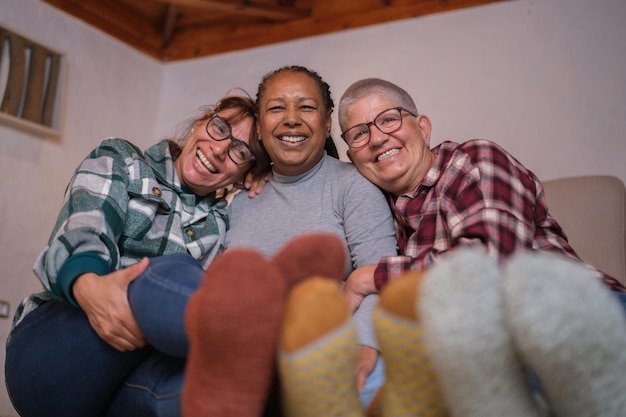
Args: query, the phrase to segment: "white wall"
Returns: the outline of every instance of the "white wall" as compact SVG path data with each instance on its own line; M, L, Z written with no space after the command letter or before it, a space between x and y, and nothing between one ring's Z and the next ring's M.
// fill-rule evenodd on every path
M245 87L253 96L263 73L287 64L301 64L317 70L332 86L336 103L349 84L362 77L377 76L396 82L413 94L420 111L429 115L434 123L433 144L448 139L460 141L475 137L489 138L503 145L544 180L564 176L611 173L626 182L626 47L626 2L619 0L519 0L301 40L180 63L159 64L37 0L0 0L0 24L67 54L68 69L64 134L59 142L44 140L0 126L0 269L0 299L11 301L12 313L21 299L39 286L30 268L48 237L61 203L63 190L75 166L90 149L106 136L123 136L144 147L169 134L200 105L213 102L233 86ZM4 390L0 388L0 416L13 414ZM0 319L0 341L7 337L11 321Z
M44 140L0 125L0 299L10 301L12 315L22 298L41 287L30 269L40 250L45 246L60 207L66 184L79 161L101 140L108 136L121 136L130 138L145 146L154 141L153 134L157 106L161 99L163 67L159 63L140 54L37 0L0 0L0 25L12 30L65 54L67 69L65 101L64 133L60 141ZM10 319L0 319L0 360L3 365L5 356L4 343L10 329ZM14 415L2 382L0 386L0 416ZM0 380L4 382L4 366L2 366L2 376Z
M433 144L446 140L461 141L475 137L488 138L503 145L544 180L564 176L594 174L612 174L626 181L626 51L626 2L619 0L516 0L442 14L392 23L181 63L172 63L167 66L161 111L157 124L157 131L165 131L181 117L188 104L217 98L227 87L243 86L253 95L263 74L282 65L301 64L317 70L332 86L336 105L347 87L359 78L375 76L396 82L412 94L420 111L429 115L434 123ZM335 122L334 137L340 142L338 126Z

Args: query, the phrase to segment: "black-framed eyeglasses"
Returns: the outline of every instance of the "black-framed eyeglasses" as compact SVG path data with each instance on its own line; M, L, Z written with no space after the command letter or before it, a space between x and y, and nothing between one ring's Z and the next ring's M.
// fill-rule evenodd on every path
M414 113L402 107L396 107L382 111L373 120L367 123L358 124L351 127L344 131L341 136L349 147L357 149L366 146L369 142L371 135L371 125L376 126L382 133L389 134L399 130L402 126L403 111L412 116L417 117Z
M206 127L206 131L210 138L216 141L222 141L230 138L231 141L228 147L228 156L236 165L243 165L255 159L254 153L246 143L236 138L232 134L232 129L230 124L221 117L215 114L207 121Z

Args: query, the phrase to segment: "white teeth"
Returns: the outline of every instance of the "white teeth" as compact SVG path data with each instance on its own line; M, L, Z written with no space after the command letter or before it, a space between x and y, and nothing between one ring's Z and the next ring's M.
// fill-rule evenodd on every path
M383 153L377 157L377 161L380 161L392 156L398 153L399 151L399 149L395 148L396 149L391 149Z
M203 153L198 149L196 153L196 155L198 159L206 169L209 173L216 173L217 171L215 167L211 164Z
M306 137L304 136L281 136L280 135L279 140L291 143L297 143L306 140Z

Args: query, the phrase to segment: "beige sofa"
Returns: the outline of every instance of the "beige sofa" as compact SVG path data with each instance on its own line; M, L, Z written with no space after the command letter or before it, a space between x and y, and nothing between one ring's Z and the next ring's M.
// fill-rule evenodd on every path
M626 190L624 184L620 179L610 176L585 176L558 179L543 182L550 213L556 218L563 228L572 246L583 259L597 268L626 284Z

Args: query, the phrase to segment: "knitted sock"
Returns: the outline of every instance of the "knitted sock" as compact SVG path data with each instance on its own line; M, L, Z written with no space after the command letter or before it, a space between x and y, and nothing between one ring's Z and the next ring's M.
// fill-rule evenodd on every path
M346 257L342 241L335 235L328 233L313 233L299 236L291 240L276 253L270 262L280 270L285 280L288 290L296 284L312 276L322 276L340 281L344 278L345 261ZM282 408L282 395L279 376L275 375L268 405L270 413Z
M348 305L337 281L319 277L313 277L295 285L290 292L285 308L284 320L280 338L279 369L283 391L283 403L285 414L291 417L359 417L363 415L356 387L355 372L358 350L358 344L354 327L351 320Z
M423 325L424 338L447 404L453 416L474 417L496 416L519 417L530 417L540 415L527 383L526 375L516 355L511 337L505 325L502 311L500 289L501 274L496 262L481 251L459 249L449 254L427 272L418 297L417 310Z
M368 415L377 415L399 417L421 416L426 417L447 416L446 407L437 382L436 377L422 339L422 329L417 316L415 307L417 296L424 275L418 272L411 272L391 282L381 291L379 303L373 312L374 325L379 343L382 357L385 363L385 382L380 392L380 411L376 414L372 408L378 406L376 401L368 411Z
M556 415L570 417L594 416L611 417L626 416L626 321L620 304L610 292L584 265L553 254L534 252L515 255L507 264L504 271L503 295L505 306L505 313L516 344L525 361L537 374L550 406Z
M226 252L215 260L206 271L202 285L189 301L185 318L185 326L190 342L190 346L185 371L185 381L182 393L182 413L184 417L209 417L218 416L243 417L260 416L269 391L275 366L275 355L286 293L286 282L279 270L255 251L234 249Z
M272 261L280 269L287 280L289 288L304 279L314 276L319 276L335 279L339 281L344 278L346 256L344 247L340 239L335 235L328 233L316 233L299 236L291 240L278 252L274 256Z

